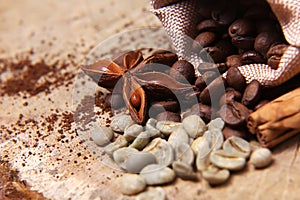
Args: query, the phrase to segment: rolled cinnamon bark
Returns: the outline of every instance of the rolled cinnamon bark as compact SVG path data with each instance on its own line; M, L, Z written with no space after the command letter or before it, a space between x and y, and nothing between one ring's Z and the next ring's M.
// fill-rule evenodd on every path
M247 125L249 130L252 134L256 134L258 140L262 146L266 147L271 148L300 132L300 87L272 101L254 112L249 116Z

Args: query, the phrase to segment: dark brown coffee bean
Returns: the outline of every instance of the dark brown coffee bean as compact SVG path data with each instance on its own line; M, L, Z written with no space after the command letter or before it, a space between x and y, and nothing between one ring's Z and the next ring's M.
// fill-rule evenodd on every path
M161 101L157 102L153 102L150 107L149 109L149 113L151 113L151 116L155 116L160 113L165 111L176 112L176 113L179 112L180 108L179 103L176 101Z
M195 49L199 47L202 48L202 47L206 47L212 44L216 39L217 38L215 33L211 32L203 32L199 34L195 39L195 41L193 45L193 49Z
M183 60L178 60L180 61L176 61L172 66L172 68L170 71L170 75L176 79L177 80L184 83L190 82L189 83L193 84L195 80L195 71L194 67L190 62Z
M207 31L216 33L217 32L218 32L222 29L220 25L215 21L212 19L206 19L208 20L204 20L199 23L196 28L199 32L205 32Z
M226 93L220 98L219 105L221 106L225 104L230 104L234 102L235 101L239 101L241 99L242 95L241 93L233 89L227 90L227 87L226 89Z
M207 86L204 80L202 75L201 75L196 79L195 84L195 86L201 91Z
M212 19L219 23L219 24L223 26L227 26L231 24L234 20L236 16L236 8L233 6L228 7L226 6L216 6L216 8L212 10L211 17L212 15Z
M218 105L219 100L221 96L225 93L226 82L222 76L219 76L219 77L213 80L200 94L200 99L202 103L206 104L217 103L214 105Z
M263 32L259 34L258 34L256 38L255 37L254 49L258 52L264 56L266 56L267 53L269 49L272 45L276 43L280 43L281 42L280 35L276 32Z
M255 111L262 107L271 101L268 100L261 100L261 102L260 100L254 108L254 112Z
M242 104L238 102L234 102L231 104L227 104L223 105L219 111L218 110L219 115L224 121L228 126L233 127L237 127L245 125L245 123L250 113L250 112L247 107L246 107Z
M241 56L239 55L231 55L227 57L226 60L226 65L229 67L227 68L233 67L237 67L242 65L241 60Z
M227 126L225 126L222 131L223 137L224 135L225 140L229 138L230 137L234 136L242 138L246 140L249 140L249 135L250 135L247 130L246 128L233 129Z
M215 47L207 47L203 48L200 52L200 55L202 59L208 62L214 62L216 63L223 62L226 56L219 48L214 46Z
M179 122L181 121L181 117L180 114L167 111L165 112L163 112L159 114L156 116L156 120L161 121L170 121Z
M260 99L261 93L261 84L256 80L254 80L250 82L245 89L242 99L242 101L241 101L245 106L250 107L254 107L256 103L257 104Z
M272 69L277 69L280 62L280 60L286 49L287 49L288 45L284 44L277 44L279 45L275 45L270 48L267 53L268 65L271 66Z
M253 49L255 38L250 36L236 36L232 38L232 44L236 47L240 49L246 50Z
M209 71L205 72L202 76L204 81L205 81L206 85L208 85L215 79L220 75L220 73L215 71Z
M197 104L196 104L192 106L191 111L192 114L196 114L201 117L204 121L206 123L208 123L212 118L213 117L215 116L215 111L211 108L212 107L201 103Z
M227 72L226 80L228 85L236 90L240 92L243 92L246 86L246 81L245 79L240 72L237 67L231 67Z
M235 21L230 25L230 26L228 30L230 37L243 36L251 36L255 34L255 27L252 21L245 19L239 19Z
M262 55L257 52L253 50L248 51L244 52L241 56L241 61L243 65L254 63L265 63L266 61L262 56Z

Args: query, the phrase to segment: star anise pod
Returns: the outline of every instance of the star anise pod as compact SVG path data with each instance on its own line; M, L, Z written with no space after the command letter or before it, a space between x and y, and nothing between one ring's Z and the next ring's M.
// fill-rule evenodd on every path
M163 52L152 55L144 60L141 51L131 51L113 61L105 60L101 60L91 65L84 65L82 68L98 85L112 91L122 92L125 103L133 119L139 124L143 124L147 118L148 103L153 100L162 99L167 100L171 98L175 98L178 96L186 95L189 93L194 92L194 87L188 84L184 84L179 82L165 72L170 66L178 60L177 55L169 52Z

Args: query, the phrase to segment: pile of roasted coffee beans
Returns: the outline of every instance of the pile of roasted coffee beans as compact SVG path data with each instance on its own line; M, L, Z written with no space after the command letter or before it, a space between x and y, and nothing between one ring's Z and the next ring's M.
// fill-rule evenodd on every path
M256 0L247 1L243 0L235 0L230 2L223 0L213 0L211 1L201 1L200 12L201 17L197 26L198 35L195 39L195 43L193 44L194 50L204 54L208 53L215 63L226 63L226 67L235 67L247 64L256 63L266 63L276 70L281 56L287 46L280 26L270 7L266 1ZM200 45L203 49L199 48ZM200 65L199 70L202 68Z

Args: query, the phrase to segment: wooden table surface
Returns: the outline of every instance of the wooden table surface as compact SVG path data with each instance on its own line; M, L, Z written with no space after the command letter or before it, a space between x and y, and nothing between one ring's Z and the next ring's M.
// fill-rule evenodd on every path
M74 92L79 79L78 74L80 64L84 63L84 59L95 45L118 32L146 27L162 26L153 14L149 12L150 6L148 0L111 0L103 1L89 0L85 1L71 0L60 1L56 0L17 0L13 1L3 0L0 4L0 87L1 94L0 105L0 160L9 162L13 170L19 170L18 176L28 184L31 188L43 194L48 199L131 199L132 197L122 196L119 190L118 180L123 173L113 168L105 156L101 156L101 149L89 144L76 128L76 122L80 117L81 109L88 110L94 102L94 96L87 96L81 99L82 106L74 107ZM256 170L249 166L241 172L234 173L226 184L216 187L212 187L202 180L197 182L185 181L178 179L171 185L163 186L169 199L290 199L300 199L300 176L299 135L273 149L274 161L270 167L260 170ZM86 120L92 120L96 117L92 110L92 115L86 114Z

